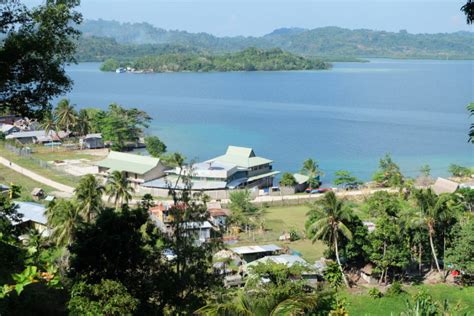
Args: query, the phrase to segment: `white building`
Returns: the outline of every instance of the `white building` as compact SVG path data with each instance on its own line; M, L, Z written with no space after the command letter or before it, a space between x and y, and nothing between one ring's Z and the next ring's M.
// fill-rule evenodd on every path
M178 180L178 175L186 175L191 177L193 190L207 191L208 190L224 190L229 189L258 187L259 188L272 186L274 178L280 171L273 171L272 165L273 161L268 159L256 156L252 148L229 146L225 154L199 163L194 164L190 167L178 168L166 171L167 175L166 178L151 181L144 184L145 187L156 188L167 188L169 182L174 183ZM184 184L179 182L177 189L184 189Z

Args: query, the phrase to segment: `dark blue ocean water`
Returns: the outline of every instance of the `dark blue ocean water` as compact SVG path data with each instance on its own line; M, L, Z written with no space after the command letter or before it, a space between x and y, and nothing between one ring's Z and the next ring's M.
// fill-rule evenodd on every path
M369 63L337 63L328 71L282 72L190 73L138 74L120 74L99 72L97 63L79 64L68 68L68 72L75 82L74 89L67 97L80 107L105 107L113 102L147 111L155 119L147 133L157 135L165 141L170 151L179 151L191 159L207 159L223 153L229 144L255 148L256 154L275 160L275 169L283 171L299 171L302 161L309 157L318 160L326 175L324 181L330 181L335 170L345 169L366 180L371 177L381 156L390 152L406 174L415 176L423 163L431 165L433 175L446 175L449 163L474 165L474 145L467 144L467 130L471 121L465 108L470 101L474 101L474 70L472 61L373 60Z

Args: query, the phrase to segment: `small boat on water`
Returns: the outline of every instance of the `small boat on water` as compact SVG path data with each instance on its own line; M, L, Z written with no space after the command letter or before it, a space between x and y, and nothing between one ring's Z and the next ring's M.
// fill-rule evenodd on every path
M115 72L118 73L125 73L127 71L126 68L120 67L121 68L117 68Z

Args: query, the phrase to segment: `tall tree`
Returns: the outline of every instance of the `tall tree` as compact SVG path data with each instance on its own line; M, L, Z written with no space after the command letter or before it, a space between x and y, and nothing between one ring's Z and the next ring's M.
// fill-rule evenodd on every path
M472 24L474 21L474 3L472 0L468 0L466 4L461 7L461 10L465 13L467 21L468 24Z
M438 256L434 239L437 232L436 229L439 223L445 221L451 215L451 211L446 203L450 197L446 195L438 196L430 189L418 190L414 192L414 194L419 210L419 217L412 220L416 221L420 221L426 225L432 254L438 272L442 272L439 263Z
M76 124L77 120L77 114L75 110L73 105L70 104L69 100L63 98L58 104L55 110L55 114L57 119L57 124L59 128L64 130L70 132Z
M73 82L66 74L64 66L69 63L74 62L76 43L79 33L75 28L82 20L81 14L73 10L79 4L79 0L68 0L46 1L41 5L33 8L28 8L17 0L5 0L0 7L0 35L3 39L0 48L0 108L4 111L18 114L29 117L42 117L50 108L49 100L70 90Z
M381 186L386 187L402 187L404 180L404 178L400 170L400 168L393 160L390 154L386 154L379 162L379 169L375 172L373 176L373 180Z
M74 239L79 226L83 221L78 208L74 201L66 200L58 200L60 201L50 203L46 211L47 222L51 230L50 239L59 247L69 246Z
M313 241L320 240L326 241L333 248L340 271L343 275L344 282L349 288L349 285L342 266L339 255L339 247L340 239L344 237L351 241L352 237L352 233L347 226L351 218L351 210L344 204L343 200L337 199L337 198L334 192L331 191L326 193L321 201L317 204L315 204L311 212L316 214L317 220L309 226L309 230L313 235Z
M57 136L58 132L58 127L56 118L55 118L51 112L47 111L44 115L42 120L41 127L45 130L45 134L49 136L51 132L54 132Z
M167 146L156 136L147 136L149 137L145 137L145 142L146 148L149 153L152 157L160 157L165 153L166 153Z
M303 166L301 170L301 173L309 177L308 181L308 185L312 188L317 188L320 186L321 182L320 183L320 178L323 174L319 168L318 162L310 158L306 160L305 160L303 164Z
M81 214L85 219L87 223L90 223L91 219L96 216L101 210L103 205L102 198L105 188L101 185L99 183L94 175L89 174L81 178L78 185L75 190L75 196L78 203L78 209Z
M116 208L123 204L127 204L132 197L134 190L131 185L127 178L125 173L115 170L109 176L105 190L109 197L109 201L113 200Z
M78 114L75 127L75 132L80 136L84 136L90 133L91 129L92 129L89 115L87 111L88 110L82 109L78 112Z
M358 187L358 186L363 183L359 180L348 171L346 170L339 170L335 172L335 177L334 184L336 185L340 185L345 188L349 188Z

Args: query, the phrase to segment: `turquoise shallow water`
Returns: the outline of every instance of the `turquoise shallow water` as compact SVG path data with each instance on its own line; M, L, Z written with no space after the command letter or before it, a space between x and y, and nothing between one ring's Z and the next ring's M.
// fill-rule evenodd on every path
M71 66L67 71L76 83L68 97L79 106L105 107L113 102L146 110L154 119L148 133L160 136L172 151L180 151L191 159L202 160L221 154L228 144L253 147L258 154L275 160L275 168L282 171L297 171L305 158L314 157L326 174L324 181L331 181L334 171L341 169L350 170L366 181L376 168L379 158L389 151L407 174L416 175L421 164L431 164L433 175L446 175L449 163L474 165L474 146L467 143L467 131L470 121L465 105L474 99L473 65L471 61L373 60L369 63L336 63L334 69L327 71L290 72L125 74L105 73L98 71L98 64L90 63Z

